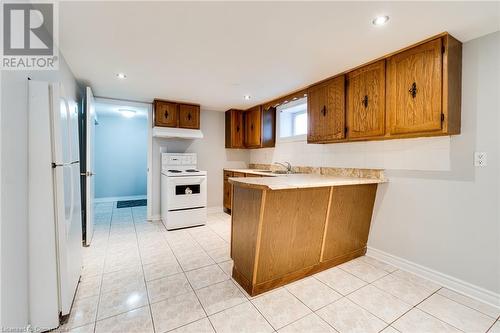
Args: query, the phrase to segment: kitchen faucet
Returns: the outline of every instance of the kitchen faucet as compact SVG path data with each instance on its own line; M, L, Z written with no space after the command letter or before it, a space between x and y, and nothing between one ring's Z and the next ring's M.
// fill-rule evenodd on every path
M287 173L292 173L292 167L290 162L286 162L286 161L282 163L278 162L275 162L273 163L284 167L285 168Z

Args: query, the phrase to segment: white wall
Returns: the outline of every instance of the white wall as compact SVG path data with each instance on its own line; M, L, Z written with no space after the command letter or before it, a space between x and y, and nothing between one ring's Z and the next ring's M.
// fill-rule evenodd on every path
M303 142L277 144L276 148L251 151L251 163L268 163L286 160L296 165L315 166L381 168L386 169L390 183L379 186L368 246L421 265L495 293L500 293L500 273L499 168L499 123L500 31L466 43L463 47L462 120L462 132L459 136L371 142L318 145L308 145ZM484 168L473 168L473 151L488 151L488 166Z
M28 220L27 212L28 198L28 136L27 79L50 81L62 81L66 97L78 101L80 90L68 66L60 54L60 69L56 71L3 71L1 79L1 125L0 138L2 155L1 162L1 221L2 225L1 242L1 288L2 292L1 305L1 327L25 327L28 322Z
M97 106L98 122L95 132L95 198L111 198L133 196L146 196L147 190L147 160L148 138L148 121L146 115L138 115L131 118L127 118L119 114L111 114L99 115L99 106Z
M160 175L161 165L160 152L179 153L189 152L197 153L198 159L198 169L208 171L208 207L222 207L223 195L223 176L222 169L226 167L231 168L243 168L248 166L249 158L249 154L247 150L225 149L225 114L221 112L201 110L201 117L200 122L204 137L203 139L193 140L171 139L153 139L153 165L152 172L153 178L152 207L153 217L159 217L160 211Z

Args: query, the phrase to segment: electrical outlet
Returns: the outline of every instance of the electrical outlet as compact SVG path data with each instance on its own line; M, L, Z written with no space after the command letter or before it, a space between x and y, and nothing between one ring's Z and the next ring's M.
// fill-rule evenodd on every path
M474 155L474 166L479 167L486 167L487 165L487 153L485 152L475 152Z

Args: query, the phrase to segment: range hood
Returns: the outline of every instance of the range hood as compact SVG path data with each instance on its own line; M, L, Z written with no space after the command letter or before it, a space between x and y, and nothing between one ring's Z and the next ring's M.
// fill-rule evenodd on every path
M168 127L161 127L155 126L157 127L153 127L153 137L162 138L170 138L193 139L199 139L203 138L203 134L201 130L193 129L188 129Z

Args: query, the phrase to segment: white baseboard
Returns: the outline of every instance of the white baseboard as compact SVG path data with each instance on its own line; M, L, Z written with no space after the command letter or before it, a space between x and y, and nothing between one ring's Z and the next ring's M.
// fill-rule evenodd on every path
M475 299L489 304L498 308L500 308L500 294L496 293L475 285L440 272L388 253L368 246L367 251L367 255L401 269L422 277L439 284L442 286L468 296Z
M108 202L112 202L128 200L136 200L147 199L147 196L145 195L138 195L136 196L129 196L115 197L95 198L94 201L95 203Z
M207 214L223 212L223 207L221 206L215 206L211 207L207 207Z
M149 221L161 221L161 216L159 215L154 215L152 216L148 216L147 219Z

